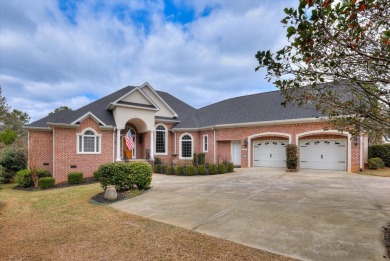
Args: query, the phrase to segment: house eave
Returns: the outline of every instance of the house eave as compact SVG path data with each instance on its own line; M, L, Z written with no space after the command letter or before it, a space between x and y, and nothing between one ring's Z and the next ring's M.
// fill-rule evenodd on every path
M77 128L81 125L77 124L71 124L59 123L55 123L49 122L46 124L50 127L54 127L53 128L55 127L68 128Z
M239 123L225 124L213 125L197 128L174 128L171 130L178 131L196 131L214 129L228 128L247 127L263 126L276 125L296 124L303 123L311 123L322 122L328 119L324 117L321 118L307 118L293 119L285 120L267 121L255 122Z
M26 126L22 126L23 129L29 130L44 131L52 131L52 128L48 127L38 127Z

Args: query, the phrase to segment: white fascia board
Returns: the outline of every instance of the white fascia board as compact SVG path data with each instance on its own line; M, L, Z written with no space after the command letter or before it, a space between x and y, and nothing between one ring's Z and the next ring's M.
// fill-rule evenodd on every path
M142 89L143 88L146 86L148 86L151 90L170 111L171 109L171 111L174 115L174 117L178 117L178 115L160 96L148 82L146 82L139 87L142 92L143 92ZM146 93L145 95L147 96Z
M112 104L113 106L118 107L134 108L138 109L151 110L155 111L159 111L159 109L156 109L159 107L155 108L150 108L133 105L121 104Z
M57 123L47 122L48 126L50 127L54 127L69 128L77 128L81 125L77 124L71 124Z
M116 127L109 125L111 126L100 126L98 127L102 130L114 130Z
M258 126L277 125L292 124L305 123L309 123L322 122L327 120L327 118L301 118L301 119L279 120L273 121L251 122L243 123L227 124L215 125L198 128L173 128L173 130L178 131L184 131L189 130L187 131L205 130L215 128L213 129L227 128L248 127Z
M98 123L103 124L101 125L105 126L107 125L91 112L90 111L88 112L82 116L71 123L72 124L77 124L75 123L80 122L89 117L91 117Z
M136 91L139 91L143 97L144 97L154 106L159 110L160 108L156 105L154 101L149 98L140 88L141 87L134 87L134 89L130 91L113 102L108 105L107 109L113 109L112 105L113 106L119 106L118 102L120 101L132 93ZM135 107L137 107L136 105Z
M52 128L48 127L36 127L26 126L22 126L23 129L30 130L45 131L52 131Z
M163 122L174 123L178 123L182 121L177 120L163 119L155 119L155 122Z

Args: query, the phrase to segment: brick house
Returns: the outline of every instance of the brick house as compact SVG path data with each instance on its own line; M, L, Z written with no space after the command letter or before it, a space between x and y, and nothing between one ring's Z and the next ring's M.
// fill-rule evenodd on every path
M279 106L283 98L278 91L267 92L228 99L199 109L194 108L166 92L155 91L149 83L137 87L129 86L124 88L74 111L62 111L43 118L28 125L30 161L37 167L51 171L57 182L66 181L68 172L79 171L83 172L85 177L90 177L101 164L110 162L147 160L159 156L165 163L192 161L193 153L205 152L207 163L218 163L229 161L240 167L285 167L285 144L292 143L298 145L300 156L300 168L340 170L355 172L362 168L367 159L367 137L353 137L348 133L327 129L327 122L313 107ZM125 136L130 134L135 147L130 151L126 145Z

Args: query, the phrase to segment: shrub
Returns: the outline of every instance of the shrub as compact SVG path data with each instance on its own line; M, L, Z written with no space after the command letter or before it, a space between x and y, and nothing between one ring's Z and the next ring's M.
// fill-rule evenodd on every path
M31 171L27 169L25 169L18 171L16 174L16 179L20 187L25 188L34 186L34 183L31 175ZM52 176L50 172L46 170L40 169L38 169L36 170L37 178L50 177Z
M294 170L296 170L298 165L298 149L297 145L293 144L290 144L286 145L286 165L287 169Z
M220 164L218 167L218 171L221 175L222 174L226 173L226 165L224 164Z
M130 180L139 188L137 189L144 189L149 188L152 180L152 170L151 165L145 162L133 162L135 163L131 163L129 168L130 172L129 171L130 176Z
M195 175L196 170L195 166L188 166L187 169L186 174L189 176L191 176Z
M83 173L81 172L72 172L68 174L68 184L72 185L77 184L81 184L83 181Z
M152 170L151 166L147 163L143 162L135 162L130 164L122 163L110 163L100 166L99 171L99 180L101 184L104 189L109 185L115 185L117 191L122 191L127 190L132 188L136 185L140 189L144 189L149 187L151 183L152 177Z
M22 149L14 146L10 146L12 147L8 147L3 150L0 156L0 165L4 166L3 167L3 171L0 174L1 179L5 183L7 183L11 181L15 175L17 171L24 169L27 167L27 156L25 150Z
M384 162L381 158L377 157L375 158L371 158L368 160L369 168L372 169L378 169L383 168L385 167Z
M182 166L177 166L176 170L176 174L179 175L183 175L184 173L184 167Z
M210 164L209 167L209 174L213 175L217 173L217 165L215 164Z
M155 164L154 167L154 173L161 173L162 165L160 164Z
M98 170L94 172L93 175L94 179L97 181L99 181L99 171Z
M7 183L11 182L15 174L13 173L15 172L11 172L7 170L7 169L0 165L0 183Z
M16 173L16 179L20 187L24 188L31 187L34 185L33 179L32 178L31 173L28 169L24 169L19 171Z
M161 159L159 157L155 157L154 160L154 165L161 165L162 163Z
M109 185L115 185L117 191L121 191L126 190L132 188L134 184L132 182L130 175L129 176L130 170L130 164L122 163L109 163L107 164L101 165L98 171L99 171L99 181L104 189Z
M43 177L38 179L38 185L41 189L45 189L54 187L55 185L55 179L52 177Z
M172 166L168 166L166 169L166 174L169 175L173 175L174 173L174 167Z
M52 177L52 173L51 175L50 171L42 169L37 169L36 172L38 178L47 177Z
M192 162L193 166L197 166L198 164L198 160L197 153L193 153L193 164Z
M368 147L368 158L381 158L384 162L385 166L390 167L390 144L381 144L379 145L372 145Z
M198 174L201 175L205 175L206 173L206 169L204 165L199 165L198 168Z
M200 165L204 165L205 163L205 153L198 153L197 156L198 160L197 158L197 164Z
M231 161L229 164L228 162L227 169L228 172L233 172L234 170L234 165Z

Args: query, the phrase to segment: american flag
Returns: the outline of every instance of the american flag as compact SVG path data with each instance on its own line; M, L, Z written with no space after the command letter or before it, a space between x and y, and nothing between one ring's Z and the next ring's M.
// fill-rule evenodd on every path
M133 138L132 138L130 130L129 130L126 135L125 137L126 143L127 148L130 150L131 150L135 147L134 146Z

